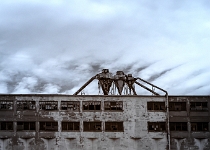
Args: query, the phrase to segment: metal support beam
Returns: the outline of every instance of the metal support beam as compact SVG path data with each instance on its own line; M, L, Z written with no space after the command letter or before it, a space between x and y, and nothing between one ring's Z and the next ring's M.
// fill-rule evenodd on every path
M152 86L153 87L154 87L164 92L165 93L166 93L168 92L159 87L144 80L138 77L139 78L135 78L138 79Z
M147 90L154 94L154 95L159 96L159 94L157 93L145 86L136 81L135 82L135 83Z
M131 87L132 90L134 95L138 95L137 94L135 90L134 87Z
M83 85L78 91L73 94L73 95L77 95L78 94L89 84L95 79L97 78L97 75L94 76Z

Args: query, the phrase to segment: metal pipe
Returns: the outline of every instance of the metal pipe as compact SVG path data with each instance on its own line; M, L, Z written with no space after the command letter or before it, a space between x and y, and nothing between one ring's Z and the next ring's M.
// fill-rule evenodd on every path
M159 87L144 80L138 77L139 78L135 78L138 79L156 88L164 92L165 93L166 93L168 92Z
M159 94L155 92L143 85L136 81L135 82L135 83L149 91L158 96Z
M138 79L156 88L162 91L167 95L165 95L166 97L166 113L167 117L166 115L167 121L166 119L167 125L167 134L168 146L168 150L172 149L171 148L170 143L170 129L169 122L170 124L169 116L170 118L169 111L169 103L168 96L168 92L159 87L156 86L140 78L135 78Z
M169 103L168 98L168 94L166 91L166 104L167 118L167 126L168 140L168 149L170 150L170 126L169 125L170 123L169 118L170 120L169 116L170 118L169 111Z
M78 91L73 94L74 95L76 95L80 92L89 84L95 79L96 79L97 75L94 76L83 85Z

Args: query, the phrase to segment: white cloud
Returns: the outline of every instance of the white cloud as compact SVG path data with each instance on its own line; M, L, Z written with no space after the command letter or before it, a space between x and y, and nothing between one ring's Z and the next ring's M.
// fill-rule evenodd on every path
M49 94L53 94L51 93L55 94L59 93L60 89L60 87L56 85L50 84L50 83L46 85L45 85L43 90L44 91L40 93Z
M209 33L210 35L209 20L209 6L203 1L156 1L158 2L144 0L140 1L105 1L83 0L79 1L75 0L69 1L41 1L37 0L31 1L20 0L18 1L2 1L0 8L0 43L0 67L1 93L65 93L72 94L84 83L93 76L101 71L102 68L108 68L114 75L117 70L123 70L127 73L131 73L144 79L148 80L157 85L168 90L170 94L190 94L194 91L197 94L209 94L208 87L205 83L209 83L208 75L210 62L208 58L210 54ZM97 85L89 85L89 88L85 89L87 93L98 93L97 89ZM198 81L204 78L203 82Z
M36 78L32 77L23 77L22 79L16 86L13 93L20 93L25 94L34 93L35 86L36 86L38 81L37 80Z

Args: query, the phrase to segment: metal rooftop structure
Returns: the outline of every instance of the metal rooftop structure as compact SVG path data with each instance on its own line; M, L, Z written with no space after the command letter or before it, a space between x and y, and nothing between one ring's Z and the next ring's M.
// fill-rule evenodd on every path
M115 75L109 72L109 69L103 69L101 73L97 74L91 78L77 91L72 95L77 95L85 89L93 80L98 80L98 82L99 94L101 90L103 93L103 95L138 95L135 89L135 85L137 85L145 89L153 94L153 95L157 96L161 95L154 90L157 89L163 92L167 95L167 91L166 91L161 88L138 77L133 77L132 74L127 74L127 75L122 71L117 71Z

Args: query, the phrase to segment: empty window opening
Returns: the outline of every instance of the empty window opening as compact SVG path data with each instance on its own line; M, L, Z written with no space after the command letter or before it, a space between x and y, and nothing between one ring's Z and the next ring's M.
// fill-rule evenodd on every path
M35 122L17 122L17 131L31 131L31 130L35 131L36 127Z
M190 110L195 111L208 111L208 103L206 102L191 102L190 105Z
M80 129L80 123L78 122L62 122L62 131L79 131Z
M208 122L192 122L191 125L191 131L209 131L208 124Z
M101 102L100 102L96 101L98 102L83 102L83 110L101 110Z
M186 102L169 102L169 110L172 111L186 111Z
M104 102L104 109L107 110L121 110L119 111L123 110L123 102L121 101L113 102L108 101Z
M80 102L68 101L61 101L61 110L66 110L75 111L79 111L80 109Z
M13 129L13 122L0 122L0 130L7 130L12 131Z
M165 122L148 122L148 129L149 131L158 132L165 131L166 130L166 126Z
M13 110L13 101L0 101L0 110Z
M53 101L41 101L40 100L39 105L40 110L57 110L58 104L57 102Z
M85 122L83 123L84 127L84 129L83 127L84 131L93 132L98 132L102 130L101 127L101 122Z
M187 131L187 122L170 122L170 130L173 131Z
M35 110L35 101L17 101L17 110Z
M165 109L165 102L147 102L147 109L150 110L155 110L164 111Z
M124 130L123 126L123 122L105 122L105 131L110 132L123 132Z
M40 131L58 131L58 123L56 122L40 122Z
M7 130L12 131L13 129L13 122L9 121L10 122L6 121L8 122L4 121L6 122L0 122L0 130Z

